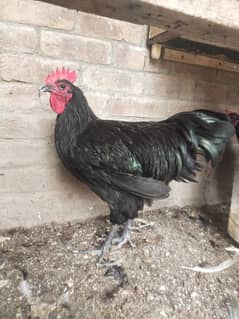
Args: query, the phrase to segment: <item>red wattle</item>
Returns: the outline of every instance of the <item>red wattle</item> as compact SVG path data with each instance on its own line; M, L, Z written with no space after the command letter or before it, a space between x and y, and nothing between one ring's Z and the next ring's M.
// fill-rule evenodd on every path
M50 104L53 111L58 114L62 114L64 112L66 105L71 98L72 97L71 95L67 96L64 96L52 93L50 96Z

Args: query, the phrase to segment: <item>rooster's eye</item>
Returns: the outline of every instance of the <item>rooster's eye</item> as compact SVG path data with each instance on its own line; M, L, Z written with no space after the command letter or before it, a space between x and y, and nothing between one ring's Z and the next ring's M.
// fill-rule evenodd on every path
M64 85L66 84L61 84L60 87L61 90L64 90L66 86Z

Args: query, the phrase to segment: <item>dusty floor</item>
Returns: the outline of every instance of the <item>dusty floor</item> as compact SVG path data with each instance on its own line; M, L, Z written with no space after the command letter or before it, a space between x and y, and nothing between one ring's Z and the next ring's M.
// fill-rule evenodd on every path
M100 244L99 236L109 229L109 225L103 219L83 225L79 224L53 225L24 230L11 231L0 235L0 318L9 319L19 318L26 319L91 319L98 318L105 319L124 318L131 319L135 318L152 319L168 318L175 319L212 319L229 318L229 308L234 309L239 303L239 263L222 272L211 274L202 274L183 269L180 266L216 265L232 256L224 249L233 244L226 232L227 208L224 206L201 210L183 209L169 209L151 213L143 213L140 217L154 225L144 228L141 232L133 231L132 239L136 247L127 246L120 251L111 252L110 259L121 260L121 265L109 268L96 266L96 257L83 254L82 250L93 247Z

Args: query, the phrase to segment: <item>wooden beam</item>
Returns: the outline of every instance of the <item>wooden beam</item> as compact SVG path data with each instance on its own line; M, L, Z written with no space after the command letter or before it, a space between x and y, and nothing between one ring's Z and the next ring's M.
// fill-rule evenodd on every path
M228 71L239 72L239 51L234 50L220 47L206 43L202 43L180 37L172 38L176 34L170 30L169 31L157 30L161 32L158 35L155 28L153 28L153 32L149 32L149 35L153 35L153 37L148 39L148 42L147 42L151 49L151 58L156 59L160 58L162 59L185 63L204 66L213 68L226 70ZM160 46L160 56L157 52Z
M239 49L239 21L238 17L239 7L239 0L216 0L204 0L200 1L196 0L186 0L182 1L176 0L89 0L43 0L41 1L52 3L69 8L79 10L135 23L151 25L157 27L168 30L174 30L177 34L199 39L203 41L212 42L224 47Z
M178 50L189 53L201 54L202 55L220 59L223 60L227 60L231 62L239 63L239 51L234 50L215 46L210 44L202 43L182 38L176 38L166 41L157 42L167 48Z
M219 59L201 55L193 53L189 53L176 50L170 49L164 47L161 52L161 58L166 60L185 63L190 64L209 67L212 68L220 69L233 72L239 72L239 64ZM159 44L155 44L153 45L157 45Z

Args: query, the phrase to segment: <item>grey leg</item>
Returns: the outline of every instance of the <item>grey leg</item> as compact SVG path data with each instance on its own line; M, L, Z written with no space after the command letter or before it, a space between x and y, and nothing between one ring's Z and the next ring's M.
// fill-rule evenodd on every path
M133 247L133 245L130 239L130 230L132 223L133 220L132 219L128 219L124 226L123 232L121 237L113 240L113 244L117 244L117 248L120 248L128 242L129 242L132 247Z
M119 227L118 225L112 225L110 232L107 237L104 243L99 251L99 258L98 263L101 263L102 259L103 261L104 256L108 254L112 245L112 241L114 238Z
M104 265L109 265L103 262L104 256L105 258L108 254L112 246L112 244L116 244L117 246L115 247L120 248L128 242L130 243L131 247L134 247L130 239L130 230L132 223L133 219L128 219L124 226L124 228L121 237L117 238L115 238L117 232L120 226L121 225L115 225L117 224L112 225L111 229L104 243L100 249L87 250L82 253L90 253L99 256L98 263Z

